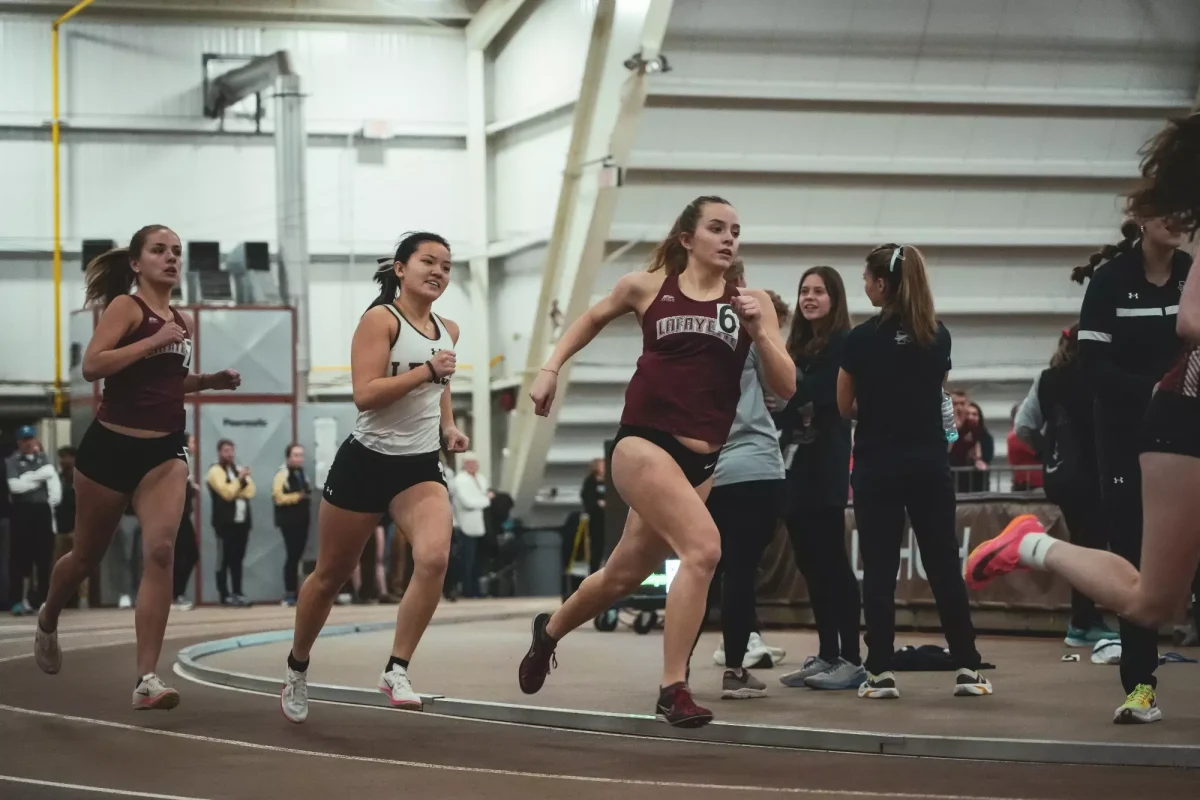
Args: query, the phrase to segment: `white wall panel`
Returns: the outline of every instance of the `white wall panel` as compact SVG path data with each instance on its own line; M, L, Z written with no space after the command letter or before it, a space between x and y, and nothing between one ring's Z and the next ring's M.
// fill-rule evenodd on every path
M71 241L108 236L119 239L152 219L174 227L184 239L215 239L231 246L246 240L276 241L275 164L271 140L226 140L192 144L162 138L149 146L116 140L64 146L64 239ZM404 230L431 229L454 241L463 241L466 230L458 200L465 190L465 163L461 151L388 148L384 164L358 164L352 149L310 148L308 152L308 206L311 253L364 252L373 257L387 253ZM49 249L52 243L50 143L37 141L0 141L0 181L23 189L0 198L0 250L18 241L23 247Z
M203 53L255 56L286 48L307 92L306 116L310 132L352 132L366 120L387 120L404 131L440 133L465 131L465 46L460 33L412 27L327 29L314 27L270 27L143 24L90 21L82 17L62 29L62 109L64 118L77 126L148 128L157 127L216 130L217 123L202 116ZM0 16L0 124L41 124L50 114L50 29L44 17ZM230 118L225 129L246 129L251 123Z
M578 97L596 4L582 0L528 0L530 11L519 12L519 23L495 43L492 63L489 72L489 122L521 117L556 103Z
M495 140L491 171L493 221L492 226L492 239L501 241L539 232L548 232L553 225L572 129L572 115L560 112L536 124L508 131Z
M520 376L528 355L538 298L540 293L546 253L545 246L523 251L500 261L494 266L490 285L491 321L492 325L491 338L493 355L502 355L504 360L493 372L493 378Z

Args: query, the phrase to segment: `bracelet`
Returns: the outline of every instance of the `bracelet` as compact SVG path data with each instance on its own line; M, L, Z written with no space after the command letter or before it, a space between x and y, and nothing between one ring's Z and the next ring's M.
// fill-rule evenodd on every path
M556 370L548 368L541 368L540 372L541 371L551 372L553 374L558 375L558 370Z
M424 365L429 369L431 376L430 382L435 383L439 382L439 378L431 362L427 360Z

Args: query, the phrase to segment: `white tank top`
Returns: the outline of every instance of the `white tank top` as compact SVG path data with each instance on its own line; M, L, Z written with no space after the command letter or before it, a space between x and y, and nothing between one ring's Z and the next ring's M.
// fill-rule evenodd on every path
M358 415L353 436L368 449L387 455L412 455L436 452L440 447L440 433L441 400L448 378L437 383L426 382L384 408L362 411ZM430 315L438 335L432 339L414 328L394 306L390 304L386 306L396 317L398 322L397 335L391 349L390 361L386 375L391 377L421 366L440 350L453 350L454 346L442 320L435 313Z

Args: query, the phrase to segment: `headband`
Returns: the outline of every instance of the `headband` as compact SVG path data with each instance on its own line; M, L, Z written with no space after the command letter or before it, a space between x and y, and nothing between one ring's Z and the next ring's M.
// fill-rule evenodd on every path
M898 261L903 263L904 257L904 246L897 246L894 250L889 265L889 272L894 272Z

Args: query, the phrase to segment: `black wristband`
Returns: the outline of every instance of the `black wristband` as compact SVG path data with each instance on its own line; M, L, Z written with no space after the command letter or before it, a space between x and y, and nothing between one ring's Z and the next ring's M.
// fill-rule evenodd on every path
M424 365L429 369L431 376L430 382L435 383L439 382L439 378L431 362L427 360Z

